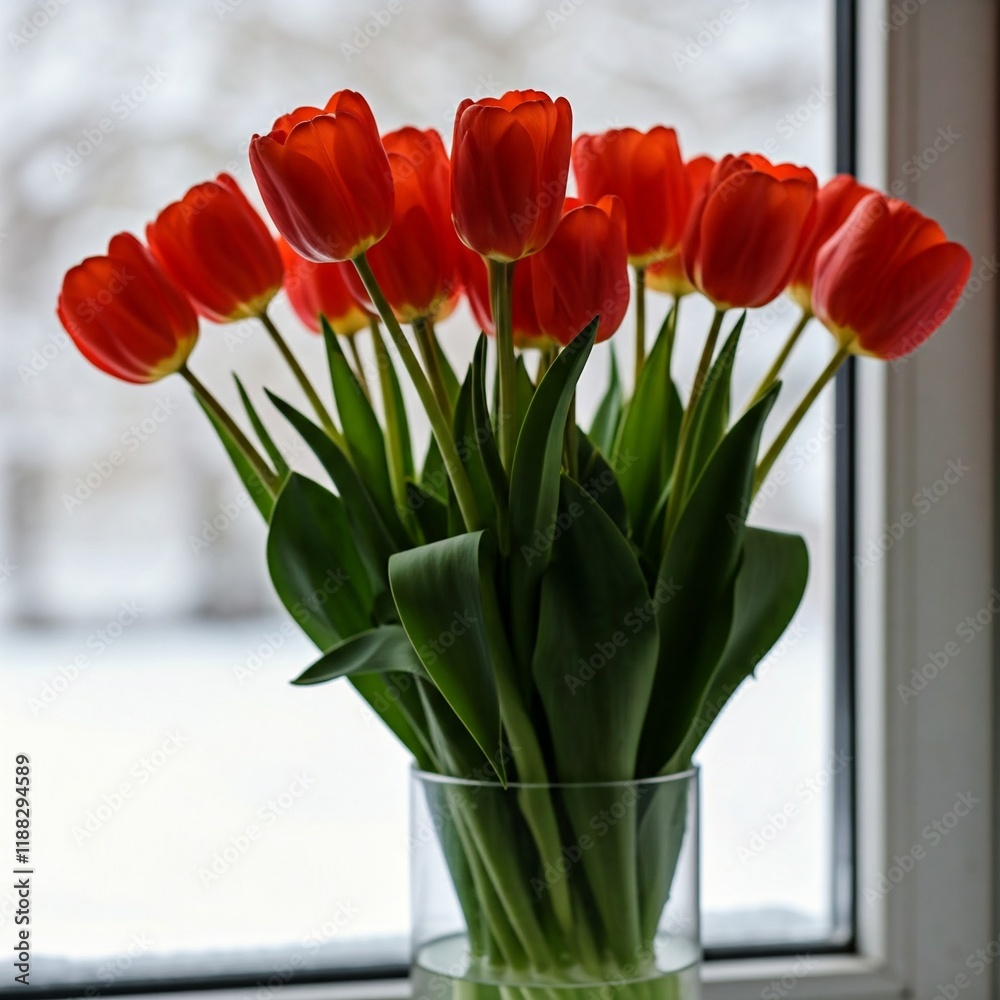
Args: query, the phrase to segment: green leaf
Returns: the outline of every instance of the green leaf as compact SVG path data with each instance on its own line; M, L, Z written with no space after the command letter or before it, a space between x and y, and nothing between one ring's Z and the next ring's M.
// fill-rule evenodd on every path
M544 375L532 398L519 434L511 471L510 507L511 551L511 612L515 653L519 663L528 665L538 617L538 589L540 576L548 563L550 549L546 533L553 528L558 506L564 429L576 386L593 346L597 328L596 318L558 356Z
M727 640L731 624L735 578L743 545L746 517L750 504L754 469L762 430L777 391L776 386L738 421L716 449L681 516L662 563L652 598L657 608L661 645L659 662L640 752L640 774L658 774L672 757L688 729Z
M671 766L676 769L687 768L696 749L725 704L781 637L799 607L808 580L809 564L807 545L800 536L750 527L745 529L742 559L735 586L733 623L725 648L701 697L698 711Z
M437 497L441 501L447 504L449 481L441 453L436 440L432 435L429 442L427 451L422 468L419 484L423 490Z
M494 601L484 600L484 590L493 588L494 558L488 534L482 531L454 537L394 555L389 563L389 578L402 626L435 685L504 781L504 767L499 755L501 732L499 706L487 615L495 615Z
M669 337L661 336L656 341L642 369L634 395L626 408L620 423L612 454L612 460L636 537L644 537L668 483L674 460L683 410L679 395L670 375Z
M384 432L368 399L343 353L335 334L324 317L322 322L327 351L332 386L345 438L350 452L349 458L388 523L394 514L394 500L390 483Z
M626 537L629 533L628 511L615 474L602 453L582 430L578 429L578 453L579 483L602 508Z
M268 391L269 397L274 405L292 425L313 452L337 488L347 507L348 513L366 550L369 561L376 576L387 582L386 564L393 553L412 544L395 512L384 516L348 458L335 442L316 424L290 404Z
M428 724L420 697L420 680L409 673L387 673L383 674L364 674L350 677L349 681L374 711L412 754L418 766L424 770L439 770L440 763L426 737Z
M340 499L312 480L293 472L274 505L267 542L267 559L273 585L285 608L320 649L328 649L343 638L368 629L372 625L373 594L366 567L357 549L344 506Z
M274 505L274 500L269 491L252 466L242 453L229 431L195 393L196 399L210 421L225 449L236 472L265 521L269 521Z
M497 525L497 509L491 481L486 470L474 420L473 407L473 396L476 371L470 366L455 405L454 426L455 443L459 458L467 474L484 525Z
M498 524L506 524L508 508L509 483L500 458L487 405L486 382L487 337L481 333L475 350L472 368L472 414L475 439L480 452L484 471L490 484L497 513Z
M730 414L732 372L740 338L746 317L744 311L735 325L709 372L705 386L696 406L691 425L692 445L690 484L694 487L701 472L728 429Z
M624 400L624 396L620 382L616 353L611 346L610 351L610 363L609 384L595 414L589 435L595 446L607 456L611 456L618 426L621 419Z
M310 685L324 682L340 677L375 673L398 672L425 676L425 672L402 627L398 625L387 625L355 634L339 642L291 683L298 685Z
M522 428L524 420L536 389L535 385L527 369L525 355L522 353L517 355L515 371L515 402L517 413L516 417L518 428Z
M430 336L434 352L441 370L445 391L453 408L457 400L461 385L449 360L441 345L436 333L431 332Z
M282 479L290 472L290 468L281 451L274 442L253 404L239 377L234 372L233 377L235 382L245 410L258 437L269 457L278 475Z
M396 409L399 416L399 430L402 453L404 477L410 479L415 479L415 469L413 460L411 440L405 403L397 373L391 355L386 351L386 358L387 370L392 389L392 394L396 404Z
M580 485L564 476L561 482L559 514L560 531L553 544L553 557L541 580L538 633L532 661L532 673L548 722L557 768L557 780L565 782L627 781L633 779L642 727L656 670L659 644L657 620L651 609L645 579L629 544L616 525Z
M449 536L448 523L448 506L434 494L424 489L421 485L408 481L406 485L407 489L407 504L417 521L425 542L434 542Z

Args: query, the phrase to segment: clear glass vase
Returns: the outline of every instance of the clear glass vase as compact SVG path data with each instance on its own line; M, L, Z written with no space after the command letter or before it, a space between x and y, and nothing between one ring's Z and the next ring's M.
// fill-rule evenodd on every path
M698 798L696 770L677 775L620 783L528 785L464 780L414 770L412 783L410 842L412 858L413 1000L688 1000L699 997Z

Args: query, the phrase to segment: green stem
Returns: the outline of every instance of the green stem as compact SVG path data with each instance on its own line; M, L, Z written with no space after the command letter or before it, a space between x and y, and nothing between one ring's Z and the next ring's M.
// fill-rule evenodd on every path
M542 379L558 355L559 348L555 342L550 342L545 346L541 347L539 351L539 362L535 381L536 385L540 383Z
M488 260L491 305L497 342L499 383L499 452L504 469L509 473L512 465L517 435L516 416L516 369L512 325L512 296L514 263Z
M839 346L837 351L800 402L756 468L753 487L754 495L758 491L788 441L822 390L832 379L851 352L852 341Z
M354 372L359 384L367 399L371 402L371 394L364 367L357 345L355 335L351 335L346 338L354 364Z
M429 321L422 316L413 321L412 326L425 367L436 399L441 409L447 416L450 422L453 417L451 402L446 387L433 333Z
M334 422L305 373L266 311L262 311L258 317L271 337L305 394L325 431L333 441L347 453L346 441Z
M702 393L712 361L725 314L725 309L716 309L697 369L689 400L682 418L673 472L671 491L664 528L664 549L668 545L682 509L689 471L691 446L691 427L696 407Z
M438 402L423 370L377 282L364 252L352 260L389 332L425 409L446 469L452 484L463 520L468 530L476 530L482 524L470 482L460 459L449 423Z
M635 343L635 385L637 385L642 368L645 362L646 352L646 295L645 268L637 266L634 270L636 285L636 320Z
M672 359L675 347L679 309L681 296L677 296L674 300L672 307L669 312L667 318L665 334L667 338L666 350L667 356L667 367L668 375L672 370Z
M387 433L390 483L394 499L400 514L410 509L407 500L405 467L401 434L401 421L390 371L391 362L379 328L378 320L374 317L370 317L370 328L376 359Z
M761 381L747 408L748 409L754 405L766 394L778 377L787 359L812 317L811 311L803 310L799 319L770 368Z
M251 442L218 400L186 365L179 369L179 374L186 380L201 402L226 429L244 457L252 467L260 480L273 498L279 491L280 484L277 477Z

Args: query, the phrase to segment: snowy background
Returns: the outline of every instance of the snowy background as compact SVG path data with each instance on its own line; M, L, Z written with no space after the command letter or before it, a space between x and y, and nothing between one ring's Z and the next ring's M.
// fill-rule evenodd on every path
M140 4L123 0L7 0L0 9L0 234L3 379L0 405L0 763L26 752L32 759L35 981L101 980L224 968L262 973L293 966L404 962L407 949L406 757L344 683L300 691L287 685L312 654L282 614L265 577L262 527L180 381L139 388L114 382L85 364L57 325L53 304L63 271L125 228L137 230L192 184L227 168L256 196L246 159L247 140L280 113L348 86L367 95L384 130L413 122L449 133L458 101L530 85L571 99L578 131L661 123L677 125L686 156L748 149L811 166L824 179L832 168L832 2L828 0L459 0L393 0L391 16L385 0L175 0ZM755 522L801 531L809 540L813 569L809 594L792 631L726 713L703 749L703 898L706 944L809 940L831 934L832 634L832 399L799 432L784 462L793 479L758 506ZM217 329L207 324L192 367L231 404L229 370L296 397L264 334L250 325ZM794 307L782 300L751 318L737 391L749 393L795 320ZM789 365L786 411L830 355L829 337L814 327ZM693 302L680 323L680 381L689 380L709 312ZM283 303L275 315L307 367L322 370L321 345L295 325ZM471 322L464 311L440 331L450 357L463 365L471 353ZM204 878L214 859L256 822L262 835L214 880ZM604 385L607 350L596 352L582 388L581 410L592 409ZM0 889L0 941L13 933L10 890ZM226 525L206 547L192 544L215 517ZM8 795L0 796L0 829L10 829ZM124 448L127 461L108 472L108 455ZM614 346L629 371L629 336ZM650 323L660 321L666 302L653 298Z

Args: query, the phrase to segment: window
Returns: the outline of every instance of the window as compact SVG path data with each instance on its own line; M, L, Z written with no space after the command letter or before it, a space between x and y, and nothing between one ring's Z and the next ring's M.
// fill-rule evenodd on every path
M166 6L106 0L85 5L30 3L4 17L2 203L5 434L0 443L6 518L0 530L3 754L30 753L36 778L37 985L58 994L93 983L104 992L166 981L241 982L399 974L407 961L406 757L344 684L300 691L286 684L312 651L280 614L265 577L262 528L180 383L135 390L88 370L60 332L51 309L62 268L99 247L116 228L141 229L155 210L199 180L227 168L252 192L245 141L283 111L345 85L367 93L385 129L416 119L447 131L458 99L530 84L570 98L580 131L664 122L678 126L685 154L747 148L812 166L823 179L834 171L834 0L690 0L616 5L556 0L402 2L390 17L385 4L323 4L315 0L179 0ZM973 340L974 372L935 343L898 373L861 372L861 411L902 443L896 464L877 454L879 434L859 436L859 540L875 538L939 464L962 454L974 431L970 483L859 581L861 614L859 903L858 958L820 954L852 945L850 832L837 825L838 802L855 763L838 754L848 717L835 713L835 432L843 414L830 397L798 435L785 461L797 465L791 484L765 494L754 515L760 524L789 526L807 535L813 567L808 597L789 633L721 720L702 751L705 942L712 955L795 956L765 964L710 963L706 976L720 996L792 975L797 996L833 995L843 971L875 996L918 982L921 997L963 970L955 959L988 942L989 871L970 875L962 859L989 858L990 767L961 763L989 757L988 643L971 648L967 674L948 674L968 727L929 695L908 712L892 698L916 655L989 599L988 541L945 542L957 525L992 522L992 436L981 431L992 388L987 316L995 293L988 284L954 322ZM973 0L962 24L931 4L899 4L900 27L880 4L861 3L861 66L905 113L862 123L862 168L873 183L887 184L953 119L969 138L907 193L986 255L996 248L989 215L948 191L985 190L991 154L972 151L991 131L994 14ZM230 368L294 395L258 329L205 327L194 367L227 400ZM970 781L985 805L914 878L865 903L891 858ZM750 393L769 353L794 323L793 307L781 301L751 317L741 389ZM950 566L961 577L941 612L927 615L943 585L921 576L885 605L885 581L907 578L903 558ZM955 46L938 105L928 82L904 97L920 46ZM785 407L803 391L830 347L817 327L792 356ZM902 916L951 898L953 878L968 906L948 905L914 945ZM693 303L680 323L681 381L694 364L692 340L707 321ZM277 317L306 365L320 368L321 349L284 313ZM444 347L456 361L467 356L470 322L444 326ZM940 372L962 390L951 408L925 396ZM595 363L581 393L595 403L604 375ZM949 744L940 760L922 738L928 726ZM0 888L0 927L10 927L11 891ZM954 436L932 429L946 410ZM918 394L925 418L908 424ZM866 471L889 468L885 484Z

